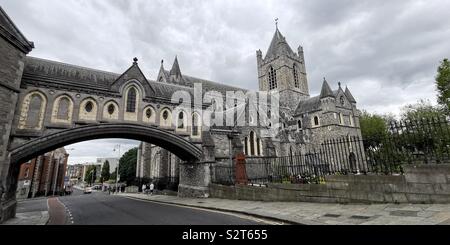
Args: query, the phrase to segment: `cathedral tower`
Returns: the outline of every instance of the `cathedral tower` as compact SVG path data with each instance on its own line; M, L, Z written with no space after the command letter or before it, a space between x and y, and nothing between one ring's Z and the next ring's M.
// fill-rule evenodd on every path
M296 54L291 48L286 41L284 36L280 32L277 26L268 50L264 58L263 57L261 50L256 51L258 72L259 88L260 91L278 91L280 94L280 106L295 108L300 100L303 100L309 98L309 91L307 82L303 48L299 46Z

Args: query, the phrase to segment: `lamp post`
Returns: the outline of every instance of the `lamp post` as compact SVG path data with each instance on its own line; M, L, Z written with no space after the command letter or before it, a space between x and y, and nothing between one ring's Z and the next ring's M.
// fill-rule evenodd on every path
M117 164L116 171L116 184L115 189L117 194L118 190L118 184L119 176L118 172L120 164L120 144L116 145L117 148L118 146L119 160ZM116 151L116 149L115 147L113 151Z

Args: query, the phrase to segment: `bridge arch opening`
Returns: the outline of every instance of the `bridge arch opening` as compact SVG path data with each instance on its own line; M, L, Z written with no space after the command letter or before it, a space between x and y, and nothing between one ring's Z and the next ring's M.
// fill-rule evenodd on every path
M80 142L98 139L115 138L119 138L135 140L146 142L163 148L171 152L183 161L192 162L200 160L202 153L201 149L192 143L182 137L167 130L160 129L156 127L131 124L98 124L94 125L88 125L60 131L56 133L40 137L27 142L10 150L11 154L10 157L12 165L16 165L45 153L64 146Z

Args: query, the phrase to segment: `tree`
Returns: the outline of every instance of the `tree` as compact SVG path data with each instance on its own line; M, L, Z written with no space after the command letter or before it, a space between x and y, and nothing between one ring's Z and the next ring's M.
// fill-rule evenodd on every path
M120 181L126 181L127 185L128 185L134 181L136 176L137 151L137 147L133 148L128 151L120 158L119 163L119 169Z
M84 181L88 183L90 185L92 185L93 182L95 182L95 179L94 179L96 175L96 166L94 165L92 165L87 168L85 177Z
M401 119L404 120L414 120L418 121L425 120L429 120L438 118L442 116L442 111L437 107L432 105L430 101L429 100L425 100L421 99L417 103L404 106L402 109Z
M384 117L380 115L375 114L371 114L367 111L363 111L360 117L360 125L362 137L367 140L372 139L382 138L386 136L388 132L387 127L387 123L386 118L390 118L388 117Z
M441 63L437 70L438 73L436 77L436 82L438 94L438 101L439 105L441 105L444 111L447 115L450 115L450 62L448 59L444 59Z
M109 162L110 161L106 160L103 165L101 173L101 182L109 180L110 176L110 169Z

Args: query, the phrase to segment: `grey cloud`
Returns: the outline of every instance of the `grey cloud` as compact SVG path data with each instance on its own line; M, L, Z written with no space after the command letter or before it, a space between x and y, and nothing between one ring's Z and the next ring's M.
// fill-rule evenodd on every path
M435 101L434 77L440 60L450 56L450 24L447 20L450 2L445 0L422 1L416 0L372 1L368 0L354 1L317 0L253 1L146 1L140 0L60 1L54 0L12 1L0 0L2 6L29 39L35 41L36 48L30 55L121 73L127 69L136 55L139 59L139 64L148 78L155 80L162 58L166 69L170 69L175 55L178 55L182 73L249 89L258 88L255 51L260 48L265 54L275 29L274 18L279 17L279 27L294 51L300 44L304 47L309 84L312 96L319 93L322 79L324 75L335 90L339 81L348 86L359 103L360 108L380 112L399 111L399 107L422 98Z

